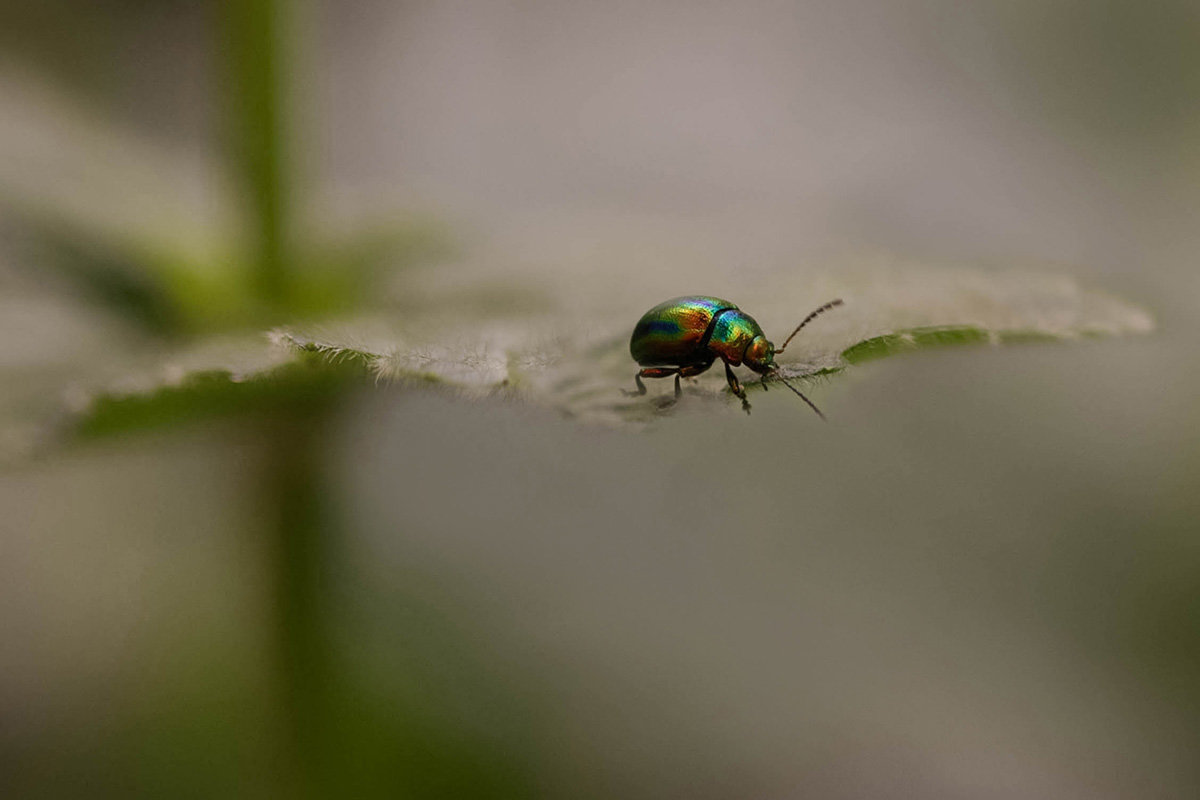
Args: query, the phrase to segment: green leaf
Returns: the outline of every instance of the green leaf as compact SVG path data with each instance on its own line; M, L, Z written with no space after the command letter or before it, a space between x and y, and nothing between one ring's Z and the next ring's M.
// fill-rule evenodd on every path
M480 398L494 396L551 407L569 417L592 423L625 424L647 422L678 407L699 408L704 401L716 408L734 409L722 371L717 368L684 383L686 404L675 405L670 381L651 382L648 396L630 395L637 366L627 353L628 332L640 312L610 315L599 301L592 309L552 304L553 294L544 306L529 305L514 319L502 307L470 306L467 314L446 303L414 304L400 317L359 318L334 325L277 329L266 346L243 341L178 354L170 370L146 373L134 387L99 392L69 430L77 437L92 438L130 430L169 426L213 418L288 410L293 405L331 401L348 389L401 382L439 385L447 390ZM1150 315L1132 304L1083 287L1068 278L1027 273L977 273L925 269L878 276L868 285L829 282L816 297L843 296L846 305L820 317L789 349L780 373L792 379L832 378L854 365L899 354L953 346L998 346L1150 331ZM788 310L777 294L744 301L741 307L765 311L758 320L782 332L779 321L802 316L810 307ZM747 387L756 388L755 375L742 373Z
M103 394L96 397L88 409L70 429L73 436L86 440L124 433L176 426L204 421L257 415L308 414L338 400L352 387L369 385L362 360L344 357L335 359L298 357L295 361L269 369L242 380L225 370L200 371L190 374L177 385L164 386L145 394Z

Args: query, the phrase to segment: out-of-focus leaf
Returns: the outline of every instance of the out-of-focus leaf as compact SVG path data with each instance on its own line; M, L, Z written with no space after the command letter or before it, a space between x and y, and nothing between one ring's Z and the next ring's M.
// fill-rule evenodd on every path
M454 251L448 229L428 216L404 210L383 218L376 209L369 224L351 220L339 225L297 225L287 251L288 289L272 304L264 304L253 268L252 232L230 214L239 204L220 163L202 152L182 151L138 136L63 100L51 89L16 81L0 70L0 105L9 111L0 117L0 208L3 212L4 237L30 273L55 275L82 289L84 296L159 337L261 327L281 319L311 319L346 313L377 303L381 282L417 264L440 261Z
M63 279L78 291L84 298L159 337L174 338L185 329L185 314L178 297L173 297L164 278L165 270L136 249L20 212L11 205L8 210L7 233L9 240L19 251L20 261Z

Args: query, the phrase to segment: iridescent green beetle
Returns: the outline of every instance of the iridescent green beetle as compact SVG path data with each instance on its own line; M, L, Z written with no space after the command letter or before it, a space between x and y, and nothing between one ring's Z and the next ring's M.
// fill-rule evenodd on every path
M743 409L749 413L750 405L732 367L743 364L762 375L762 385L765 391L768 378L778 379L799 396L824 420L823 415L807 397L779 375L774 359L803 327L820 314L843 303L838 298L816 309L805 318L777 350L766 338L757 322L728 300L707 296L685 296L663 302L646 312L635 326L630 342L630 352L635 361L643 367L635 377L639 395L647 393L642 377L661 378L675 375L675 397L681 395L680 378L695 376L709 369L719 357L723 361L730 390L742 400Z

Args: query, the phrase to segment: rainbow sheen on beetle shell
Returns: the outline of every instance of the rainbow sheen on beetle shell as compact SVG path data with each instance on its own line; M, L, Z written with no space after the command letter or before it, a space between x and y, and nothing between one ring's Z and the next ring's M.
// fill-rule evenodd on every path
M677 366L711 361L711 356L706 356L707 349L700 346L714 316L727 309L736 310L737 306L728 300L709 296L686 296L668 300L655 306L645 313L635 326L630 342L630 352L634 360L642 366Z

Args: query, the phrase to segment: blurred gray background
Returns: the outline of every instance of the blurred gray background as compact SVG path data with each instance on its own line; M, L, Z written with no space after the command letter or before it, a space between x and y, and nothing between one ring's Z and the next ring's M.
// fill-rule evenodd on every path
M717 291L753 313L783 276L816 275L808 308L845 264L891 260L949 268L1054 270L1149 308L1159 329L1147 337L917 353L859 366L810 390L831 419L825 426L784 391L756 396L753 417L696 401L637 430L583 425L535 404L415 387L382 387L345 398L293 453L257 424L233 419L59 449L0 471L0 782L8 796L296 796L296 753L319 754L307 793L376 796L1182 798L1200 794L1200 553L1196 255L1200 241L1200 5L1182 0L655 3L272 2L287 13L290 201L296 227L336 237L404 215L433 215L455 233L456 251L435 265L388 273L384 316L421 304L469 329L476 305L518 321L531 309L571 326L577 304L595 303L618 329L667 296ZM0 194L9 213L0 238L0 399L12 413L70 405L80 383L171 347L42 266L21 230L34 217L91 241L171 241L182 259L224 265L237 222L225 160L229 117L219 4L179 0L9 1L0 13ZM316 496L320 642L276 642L273 516L280 496ZM281 680L292 646L316 656L311 676ZM312 458L300 484L286 477Z

